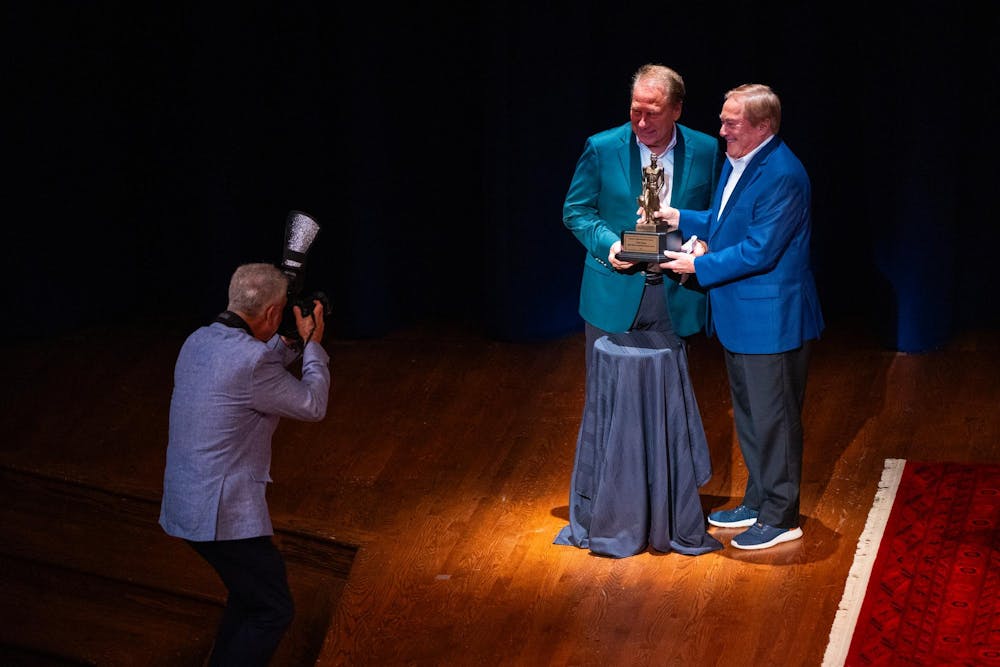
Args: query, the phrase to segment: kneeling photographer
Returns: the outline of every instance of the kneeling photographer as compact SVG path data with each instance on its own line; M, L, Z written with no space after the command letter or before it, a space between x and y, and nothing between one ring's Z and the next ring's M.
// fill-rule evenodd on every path
M272 541L273 530L266 500L267 485L271 480L271 440L281 417L315 422L325 418L330 388L329 357L322 344L328 310L321 297L289 304L290 296L299 297L287 271L273 264L251 263L236 268L229 285L227 309L211 323L194 331L182 346L175 367L160 523L167 534L183 539L216 570L230 593L212 652L210 665L264 665L271 659L295 612L283 557ZM302 356L301 378L286 368ZM289 305L293 329L280 333Z

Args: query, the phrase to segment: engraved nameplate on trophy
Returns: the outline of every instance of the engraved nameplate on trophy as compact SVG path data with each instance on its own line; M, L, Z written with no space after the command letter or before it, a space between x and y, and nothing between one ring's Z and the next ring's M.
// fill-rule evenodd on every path
M643 209L645 222L637 223L634 231L622 231L621 236L622 249L615 257L620 260L634 262L648 262L657 263L668 261L664 254L665 250L678 251L682 244L682 235L678 229L669 227L664 221L653 217L653 213L660 209L660 191L664 183L665 175L655 155L651 155L650 165L643 170L643 182L642 191L638 199L638 205Z

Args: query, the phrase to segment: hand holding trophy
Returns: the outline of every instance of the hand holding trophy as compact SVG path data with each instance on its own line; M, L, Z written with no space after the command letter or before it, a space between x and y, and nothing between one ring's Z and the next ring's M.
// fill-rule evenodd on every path
M642 217L635 227L635 231L622 231L621 236L622 250L615 257L620 260L634 262L650 262L658 264L663 261L665 250L675 251L680 249L682 241L681 233L678 229L670 227L666 221L656 218L653 214L660 209L660 191L665 178L662 166L658 164L657 157L652 154L650 165L643 170L643 186L638 201Z

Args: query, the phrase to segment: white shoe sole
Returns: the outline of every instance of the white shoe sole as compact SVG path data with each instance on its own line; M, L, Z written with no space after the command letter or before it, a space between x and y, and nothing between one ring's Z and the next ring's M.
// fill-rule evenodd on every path
M708 519L708 523L714 526L726 528L731 528L748 527L752 526L757 522L757 518L753 518L730 522L723 522L715 520L709 517Z
M731 541L731 545L736 548L746 550L757 550L769 548L781 543L797 540L801 538L803 534L801 528L795 528L780 534L768 542L751 545L740 545L735 538Z

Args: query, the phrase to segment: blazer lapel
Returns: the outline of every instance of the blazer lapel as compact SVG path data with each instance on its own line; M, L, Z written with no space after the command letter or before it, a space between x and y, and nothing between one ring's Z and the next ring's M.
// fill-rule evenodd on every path
M674 149L673 160L673 169L671 190L668 194L668 198L672 207L677 208L684 206L686 202L681 201L681 197L674 197L674 193L684 193L686 190L684 181L690 170L693 160L693 156L686 149L686 144L684 136L679 127L675 126L677 138Z
M625 181L628 185L628 190L633 197L637 199L641 192L642 184L642 171L640 154L636 143L634 134L629 129L624 138L623 144L619 153L619 160L622 170L622 174Z
M725 208L718 221L721 225L742 193L754 181L759 177L761 168L766 162L768 157L778 146L781 142L779 137L775 136L768 144L755 155L744 171L729 198ZM718 198L717 207L721 202L721 194L727 180L732 171L732 167L727 158L720 179L720 187L717 194Z
M725 186L729 177L733 170L732 166L728 159L724 161L716 191L713 197L712 208L717 213L716 217L720 218L719 212L721 205L721 201Z
M729 177L733 170L731 163L727 159L724 160L718 184L714 194L708 220L709 238L705 239L711 246L714 242L715 237L721 227L723 217L723 213L720 213L722 196Z

